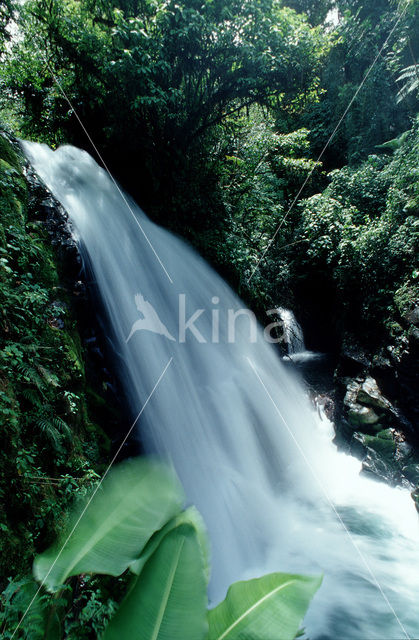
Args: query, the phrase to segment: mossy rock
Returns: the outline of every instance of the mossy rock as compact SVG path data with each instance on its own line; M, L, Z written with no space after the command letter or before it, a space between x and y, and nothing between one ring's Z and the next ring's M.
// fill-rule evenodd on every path
M0 130L0 158L6 161L16 169L20 171L22 166L23 159L21 153L17 151L8 139L6 135Z
M367 447L372 449L385 459L387 462L392 463L396 452L396 443L394 440L390 430L387 429L380 432L375 436L365 435L364 439L364 443Z
M363 427L369 430L375 430L379 429L379 416L375 412L373 408L354 404L349 408L348 413L348 418L351 424L356 427Z
M376 437L379 438L386 440L390 440L394 442L394 433L392 429L390 428L386 429L385 429L376 434Z

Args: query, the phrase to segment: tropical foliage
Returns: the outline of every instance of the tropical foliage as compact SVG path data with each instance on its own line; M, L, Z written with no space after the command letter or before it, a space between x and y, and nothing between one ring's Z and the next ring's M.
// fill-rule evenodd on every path
M371 156L357 168L346 167L331 173L331 183L323 193L314 196L303 202L300 208L300 221L295 233L305 241L307 250L298 268L324 284L328 277L330 297L339 305L340 321L349 330L363 335L363 342L372 348L379 346L384 336L389 340L402 337L401 319L408 313L418 296L418 273L415 261L418 251L418 230L419 192L418 187L419 131L417 122L393 155ZM403 304L397 303L397 293L401 287L410 289L411 297L406 296Z
M277 573L232 585L224 601L207 613L207 585L209 577L209 553L204 524L193 506L182 512L183 495L182 490L172 470L155 461L138 459L126 462L114 469L73 514L58 543L35 560L34 573L41 585L41 590L23 584L34 600L27 614L31 620L31 629L37 628L41 637L62 638L62 624L66 616L65 579L78 573L103 573L117 576L130 569L134 575L129 584L127 592L101 635L104 640L137 638L143 640L236 640L250 633L255 640L293 640L310 601L320 584L321 579ZM59 594L51 600L46 596L43 587Z
M419 0L28 0L24 2L0 2L0 118L16 135L52 144L73 143L101 157L115 176L155 220L190 240L260 315L280 304L294 308L303 323L309 348L339 352L349 336L373 356L403 349L419 336L409 319L419 300L417 255L419 138L417 77ZM39 201L26 181L24 162L0 131L0 398L2 446L0 450L1 546L2 625L0 633L7 638L38 589L28 575L33 556L51 543L59 530L71 531L67 507L73 498L82 500L91 490L109 455L109 442L101 428L109 424L103 389L92 389L72 301L74 297L63 279L63 265L51 244ZM296 626L288 627L281 603L287 581L297 588L287 600L300 619L313 583L284 576L269 576L251 584L233 584L225 603L205 615L204 533L195 512L181 512L173 487L153 505L137 496L136 509L148 509L149 527L138 533L139 520L127 518L131 502L120 501L121 531L112 525L105 546L77 556L77 538L72 539L47 577L45 569L55 550L38 556L34 573L57 593L53 596L41 589L21 627L22 636L36 639L59 633L78 640L99 637L108 622L107 638L131 629L137 603L158 615L164 571L171 568L177 587L189 576L199 605L181 625L183 639L190 633L232 638L243 629L234 623L254 596L277 590L276 611L282 612L264 627L264 639L294 633ZM124 526L135 528L138 536L117 544ZM80 522L80 541L89 538L90 516ZM100 492L94 498L101 512L105 499ZM167 610L168 627L174 635L172 612ZM127 593L128 568L134 577ZM188 588L178 596L191 600Z
M31 558L41 542L50 539L63 514L62 510L77 491L83 494L97 476L93 467L101 460L98 448L100 438L87 414L85 373L80 338L65 289L60 286L55 255L45 228L37 217L35 203L29 199L19 153L0 133L0 255L0 390L1 436L0 465L1 470L0 493L2 504L0 526L2 532L0 548L2 557L9 560L1 565L0 580L4 588L7 577L25 572Z

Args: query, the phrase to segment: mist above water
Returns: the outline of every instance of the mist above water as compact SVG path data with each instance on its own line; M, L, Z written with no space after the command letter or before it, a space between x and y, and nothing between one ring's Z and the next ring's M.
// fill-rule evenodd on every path
M67 211L82 253L91 265L96 284L108 316L110 335L134 420L155 387L138 423L138 432L146 450L171 459L183 484L189 501L197 506L207 523L212 549L212 576L209 591L213 604L223 598L230 582L272 571L324 573L324 580L304 622L310 640L390 640L419 637L419 579L418 518L409 493L359 476L360 462L334 449L332 424L312 410L301 384L284 366L259 328L254 342L243 304L227 285L185 242L152 223L128 196L124 195L87 153L67 145L54 152L45 145L25 142L23 148L38 174ZM192 329L187 329L181 341L182 321L190 318L199 310L203 310L193 325L205 341L201 342ZM234 341L230 340L226 319L230 310L237 314ZM219 318L217 341L212 340L215 319Z

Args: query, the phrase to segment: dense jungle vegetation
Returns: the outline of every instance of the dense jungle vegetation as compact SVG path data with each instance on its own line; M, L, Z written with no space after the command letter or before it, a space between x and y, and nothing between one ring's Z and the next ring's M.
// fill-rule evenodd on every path
M411 316L419 301L418 232L419 194L419 69L419 0L57 0L0 1L0 378L1 446L0 454L1 542L2 637L8 638L35 591L29 577L34 555L44 550L67 521L66 512L75 495L82 500L104 468L110 448L100 390L92 388L85 367L85 353L63 264L45 229L37 201L28 185L24 160L7 135L34 140L54 146L70 142L103 159L115 177L154 220L189 240L262 318L265 310L281 305L295 309L304 324L309 348L339 352L351 339L372 357L384 357L390 344L395 353L418 343L419 332ZM66 638L96 638L125 589L126 578L74 576L59 599ZM20 637L43 638L37 626L44 613L37 611L23 623Z
M397 320L413 294L415 275L412 262L417 194L417 37L418 17L417 2L399 5L392 1L346 2L249 2L26 2L16 15L24 37L7 45L2 75L4 118L19 135L56 145L67 141L93 151L79 118L113 173L153 218L191 240L257 309L294 296L311 297L312 309L325 309L322 320L338 341L345 329L382 341L382 331L397 331ZM317 162L352 98L376 57L376 62L343 121ZM386 40L398 19L394 33Z

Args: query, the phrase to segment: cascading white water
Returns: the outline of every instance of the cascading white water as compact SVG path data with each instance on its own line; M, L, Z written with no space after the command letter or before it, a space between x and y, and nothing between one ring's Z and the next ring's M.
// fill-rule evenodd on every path
M249 338L249 318L243 314L237 319L234 343L229 341L226 317L229 310L240 311L242 303L215 272L188 245L151 222L131 200L125 201L116 186L87 153L68 146L54 152L42 144L22 143L36 171L67 210L83 252L88 257L112 327L114 344L121 361L121 373L135 417L168 363L166 371L141 416L138 428L147 451L160 453L172 459L191 502L195 503L206 521L212 545L212 577L210 590L213 603L223 597L229 582L271 571L324 573L323 583L304 622L311 640L390 640L419 637L419 580L418 519L409 493L359 476L360 463L333 447L330 422L316 418L300 385L285 368L258 328L256 344ZM183 304L187 319L202 308L195 325L202 337L187 330L184 342L179 335Z
M290 355L306 351L303 333L301 326L297 321L294 314L291 310L281 307L280 306L277 310L279 316L283 324L284 340L287 346L288 355Z

